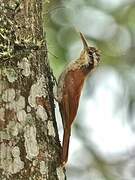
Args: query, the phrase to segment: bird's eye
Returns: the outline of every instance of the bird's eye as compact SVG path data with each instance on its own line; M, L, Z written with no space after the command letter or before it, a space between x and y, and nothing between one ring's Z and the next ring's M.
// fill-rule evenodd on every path
M90 47L88 50L89 58L89 64L96 66L98 63L100 59L100 57L99 59L100 55L98 51L98 49L97 51L94 47Z

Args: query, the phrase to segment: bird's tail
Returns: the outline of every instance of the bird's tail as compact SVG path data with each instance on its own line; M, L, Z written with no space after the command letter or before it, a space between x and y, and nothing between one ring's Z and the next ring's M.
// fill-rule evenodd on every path
M67 128L64 128L63 142L62 147L62 155L61 159L63 167L65 165L68 159L69 144L70 138L70 133L71 129Z

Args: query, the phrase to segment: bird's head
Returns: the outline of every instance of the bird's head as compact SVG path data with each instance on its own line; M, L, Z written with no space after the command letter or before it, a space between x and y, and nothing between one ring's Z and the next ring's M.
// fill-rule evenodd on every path
M94 47L91 47L88 43L83 34L80 32L81 39L83 43L83 50L82 54L86 56L87 58L87 64L88 62L87 66L88 65L92 68L93 68L98 65L98 64L100 61L100 54L98 50Z

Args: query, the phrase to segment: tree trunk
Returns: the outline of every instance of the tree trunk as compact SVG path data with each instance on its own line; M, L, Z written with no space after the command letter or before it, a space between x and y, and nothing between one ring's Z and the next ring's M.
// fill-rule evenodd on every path
M6 179L15 180L23 179L24 180L31 179L38 180L42 179L49 180L64 180L65 176L64 169L60 167L60 145L54 111L53 92L53 77L48 63L47 54L47 49L45 41L43 39L42 1L43 0L0 0L0 179L2 180Z

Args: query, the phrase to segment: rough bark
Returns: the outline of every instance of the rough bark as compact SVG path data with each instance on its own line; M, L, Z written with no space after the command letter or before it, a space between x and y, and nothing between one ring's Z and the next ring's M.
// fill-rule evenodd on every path
M65 180L64 170L59 166L60 152L60 145L54 111L53 92L53 80L47 58L47 50L46 43L43 39L42 14L42 0L0 0L0 179L2 180L6 179L15 180L23 179L24 180L31 179L38 180L42 179L49 180L54 180L56 179Z

